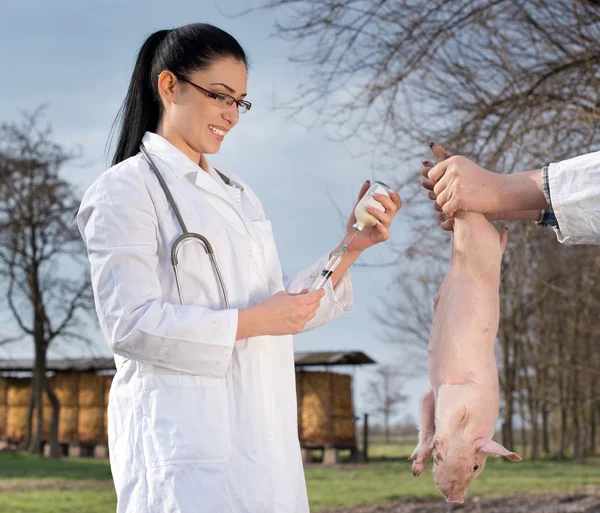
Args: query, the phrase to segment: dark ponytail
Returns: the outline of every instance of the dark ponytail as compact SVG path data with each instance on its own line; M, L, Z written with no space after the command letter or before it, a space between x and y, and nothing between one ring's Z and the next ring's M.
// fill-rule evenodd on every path
M207 24L191 24L171 30L162 30L154 33L143 43L137 58L126 97L121 107L113 126L120 124L118 141L112 164L115 165L138 153L145 131L156 131L162 111L162 106L157 86L157 80L160 73L166 69L186 77L191 72L206 69L219 59L226 58L233 58L242 62L248 67L247 56L243 49L232 36L218 28Z
M117 164L122 161L137 153L144 134L148 130L156 130L160 113L160 107L152 86L153 81L151 76L152 64L158 48L168 33L168 30L160 30L148 37L139 52L132 75L127 94L117 117L116 124L121 118L121 128L118 142L113 160L113 165Z

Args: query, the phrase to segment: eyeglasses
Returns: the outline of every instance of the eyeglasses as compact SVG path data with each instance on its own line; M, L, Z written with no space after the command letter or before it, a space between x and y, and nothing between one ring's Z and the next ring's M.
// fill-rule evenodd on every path
M238 111L241 115L247 112L251 109L252 104L245 100L239 100L229 95L221 93L216 93L208 90L194 83L177 73L173 73L178 79L191 85L211 99L212 103L224 109L228 108L235 103L237 104Z

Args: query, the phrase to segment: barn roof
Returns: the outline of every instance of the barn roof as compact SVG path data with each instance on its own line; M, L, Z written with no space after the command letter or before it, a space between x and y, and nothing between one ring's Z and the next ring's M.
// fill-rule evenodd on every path
M113 357L100 357L96 358L60 359L49 359L47 362L47 371L90 371L115 370L115 363ZM0 359L0 372L32 371L34 359Z
M300 367L310 366L353 365L377 363L364 353L359 351L337 351L335 352L301 352L295 353L295 366ZM116 370L113 357L97 357L95 358L61 359L48 359L47 364L47 370L56 372L65 371L95 371ZM34 359L0 359L0 372L23 372L32 371Z
M295 353L295 365L298 367L326 365L355 365L372 364L376 362L364 353L359 351L338 351L336 352L301 352Z

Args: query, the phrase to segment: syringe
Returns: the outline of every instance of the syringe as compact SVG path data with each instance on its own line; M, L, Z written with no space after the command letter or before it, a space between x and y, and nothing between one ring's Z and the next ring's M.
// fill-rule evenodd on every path
M311 292L317 290L324 287L327 281L331 276L335 269L339 264L342 259L343 249L339 252L333 254L328 262L319 275L315 279L307 291Z
M356 231L345 244L339 252L333 254L326 265L321 272L315 279L307 291L311 292L317 290L324 287L326 283L342 260L342 257L352 239L360 232Z

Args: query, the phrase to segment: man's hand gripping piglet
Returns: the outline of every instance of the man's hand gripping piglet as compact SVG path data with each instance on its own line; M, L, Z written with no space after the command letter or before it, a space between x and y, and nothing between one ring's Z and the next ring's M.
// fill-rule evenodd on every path
M435 464L433 470L435 484L449 503L462 504L470 482L481 473L489 455L504 456L514 461L522 460L519 456L492 440L499 411L499 386L494 347L499 321L499 293L501 260L507 239L506 228L500 237L496 229L482 213L456 212L454 223L450 268L434 300L434 316L428 350L428 364L431 389L422 397L420 407L421 426L418 445L411 456L413 476L420 476L433 453ZM441 145L432 143L431 148L438 163L451 155Z

